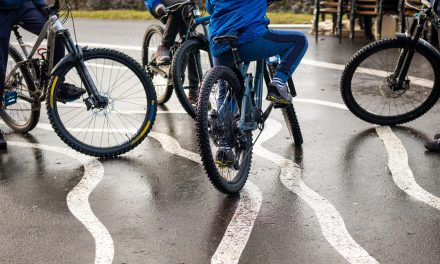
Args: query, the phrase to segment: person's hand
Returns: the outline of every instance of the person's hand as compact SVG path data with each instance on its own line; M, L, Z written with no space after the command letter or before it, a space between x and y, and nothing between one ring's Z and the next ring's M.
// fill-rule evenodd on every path
M46 19L47 18L49 17L49 9L48 5L42 5L39 8L39 10L43 15Z
M155 12L158 18L162 23L166 23L167 12L166 7L162 4L158 4L155 9Z

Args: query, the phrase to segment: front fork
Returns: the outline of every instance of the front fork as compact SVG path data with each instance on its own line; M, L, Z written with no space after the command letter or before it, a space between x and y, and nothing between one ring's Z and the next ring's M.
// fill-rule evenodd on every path
M75 44L68 30L63 29L57 32L62 36L62 38L65 46L68 51L74 58L75 63L75 67L80 77L80 78L84 85L88 94L89 98L85 100L88 109L98 107L105 107L108 102L106 98L100 95L96 86L87 68L84 63L83 54L82 48Z
M393 90L401 90L405 88L403 86L405 82L408 72L410 65L415 53L418 42L424 29L425 21L424 19L419 17L417 23L413 23L411 26L410 33L401 33L397 34L397 38L405 38L408 44L408 48L402 50L394 72L394 76L397 76L397 81L396 85Z

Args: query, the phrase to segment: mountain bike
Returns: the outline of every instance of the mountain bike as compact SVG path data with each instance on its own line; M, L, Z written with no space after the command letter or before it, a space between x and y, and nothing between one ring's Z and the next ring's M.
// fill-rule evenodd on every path
M264 123L269 116L273 108L281 108L285 114L286 121L296 146L301 146L303 142L302 136L298 120L293 105L280 105L272 103L263 111L262 104L263 81L270 82L277 64L261 60L257 61L255 76L248 72L249 63L240 61L236 46L237 36L222 36L214 38L215 42L226 42L231 46L234 59L234 65L233 69L222 66L217 66L208 71L204 76L200 92L196 118L198 143L203 164L206 172L213 185L221 192L231 194L239 192L243 187L247 179L251 164L253 146L264 128ZM219 154L218 150L226 140L234 156L225 161ZM289 88L293 97L297 94L293 82L289 79ZM253 133L256 129L260 131L253 142Z
M90 49L78 46L63 24L70 16L74 24L69 6L65 5L64 20L60 18L60 2L56 0L54 5L48 9L50 16L35 44L29 53L21 37L18 26L12 28L26 59L11 45L9 46L10 66L7 71L4 101L0 114L6 124L18 132L28 132L36 126L39 120L41 104L45 99L49 120L58 136L68 145L74 149L85 154L100 157L112 157L127 152L139 144L149 132L154 122L156 114L156 96L152 83L142 68L135 60L120 52L108 49ZM55 40L62 41L68 53L59 63L53 66ZM66 87L72 87L83 90L83 94L78 98L66 99L61 95ZM39 48L42 43L47 37L47 48Z
M406 33L397 33L395 37L376 41L366 46L356 53L346 66L341 79L341 93L344 101L350 111L362 120L379 125L396 125L411 121L425 114L437 101L440 95L439 79L440 69L440 53L429 43L421 38L423 32L428 21L438 31L440 24L439 18L432 9L429 1L423 0L421 7L405 2L405 6L418 11L410 28Z
M148 27L145 33L142 47L142 62L145 69L149 74L156 89L158 100L158 104L165 104L171 97L174 88L179 101L185 110L193 117L195 116L195 106L198 96L198 88L204 73L212 67L212 60L209 54L208 30L207 26L211 16L200 16L200 11L195 0L188 0L183 2L167 7L167 13L170 14L174 12L189 12L186 23L188 29L178 42L171 48L171 55L172 61L171 65L161 65L156 63L155 58L155 52L161 42L164 30L162 26L158 25L152 25ZM198 33L196 29L200 24L203 28L204 34Z

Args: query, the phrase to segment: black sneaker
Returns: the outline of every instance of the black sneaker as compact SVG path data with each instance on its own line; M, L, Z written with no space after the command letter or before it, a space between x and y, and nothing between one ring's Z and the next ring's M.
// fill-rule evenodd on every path
M191 104L195 105L197 103L198 99L198 87L196 86L191 86L189 87L188 98L191 103Z
M281 87L274 83L270 83L268 86L268 93L266 99L269 101L279 104L291 104L292 102L292 97L289 91L287 84Z
M235 160L235 156L231 146L228 141L227 139L223 138L220 143L220 146L218 150L217 150L215 163L220 166L225 167L232 168L234 164Z
M59 89L58 90L58 96L57 100L64 103L66 102L70 102L74 101L78 99L84 94L85 94L87 90L79 88L74 85L67 83L62 83Z
M166 65L171 63L170 50L169 48L163 46L159 46L157 49L156 54L156 63L159 65Z
M0 149L6 149L7 147L7 143L5 139L4 138L3 133L0 129Z
M433 152L440 153L440 137L436 137L433 141L427 142L425 144L425 148L430 151Z

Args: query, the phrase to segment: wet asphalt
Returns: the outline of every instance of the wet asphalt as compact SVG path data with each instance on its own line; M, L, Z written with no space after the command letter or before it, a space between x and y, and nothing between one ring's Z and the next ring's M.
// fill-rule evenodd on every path
M396 186L388 167L388 154L373 125L361 121L348 111L328 106L298 101L295 105L304 138L303 149L294 149L280 111L274 111L271 117L283 125L283 129L263 145L268 150L301 165L303 182L331 203L343 219L348 233L370 255L380 263L440 263L440 211L409 196ZM149 137L132 152L112 160L102 160L105 175L89 197L91 209L110 234L114 245L113 263L209 263L217 249L240 201L240 196L224 196L212 187L200 164L166 151L156 139ZM51 151L10 145L7 151L0 151L0 263L94 263L96 255L94 237L70 212L66 202L67 195L80 181L84 173L83 165L75 159ZM262 204L249 238L240 258L240 263L351 263L326 239L317 216L308 203L284 186L279 177L280 167L261 156L255 155L249 180L262 192ZM439 162L440 156L424 151L423 142L433 136L440 129L440 109L438 104L423 117L392 130L402 142L408 153L408 162L417 184L435 196L440 197ZM141 51L132 48L141 46L143 32L150 21L100 21L76 19L78 41L85 43L103 43L130 47L120 50L139 60ZM303 64L293 75L299 99L313 99L343 104L338 87L342 71ZM157 115L153 131L171 136L186 150L197 152L194 121L186 114L161 113ZM311 60L343 64L366 42L360 39L353 44L345 38L341 45L331 36L321 36L318 44L309 36L310 46L305 58ZM68 148L54 133L38 127L27 135L12 134L6 135L7 141L33 143ZM183 110L174 95L166 107L170 110ZM48 124L47 116L43 112L40 123Z

